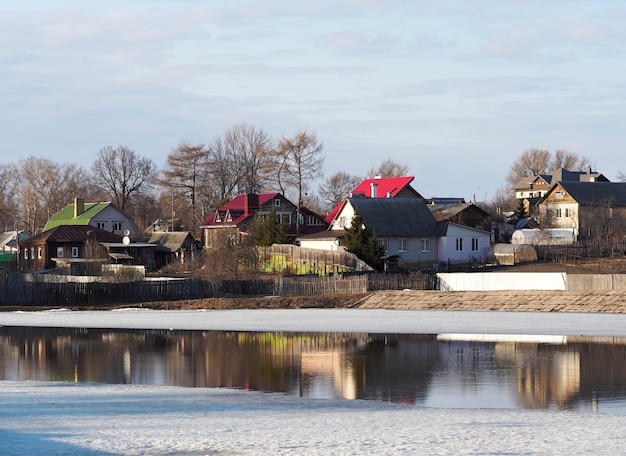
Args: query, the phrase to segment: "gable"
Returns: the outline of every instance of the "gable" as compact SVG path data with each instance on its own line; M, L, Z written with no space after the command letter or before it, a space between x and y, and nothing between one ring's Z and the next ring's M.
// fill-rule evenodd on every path
M575 202L581 205L605 205L609 204L613 206L626 206L626 182L575 182L563 181L554 185L541 201L539 204L545 203L568 202Z

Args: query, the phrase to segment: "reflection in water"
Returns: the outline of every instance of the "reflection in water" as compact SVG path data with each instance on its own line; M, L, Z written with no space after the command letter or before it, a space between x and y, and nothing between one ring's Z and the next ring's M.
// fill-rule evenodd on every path
M434 336L334 333L248 333L209 331L143 331L67 329L0 328L0 379L23 381L27 380L170 385L193 387L225 387L287 393L305 397L359 399L399 402L431 407L475 408L546 408L563 410L598 411L626 414L626 347L622 345L598 344L578 344L560 345L437 341Z

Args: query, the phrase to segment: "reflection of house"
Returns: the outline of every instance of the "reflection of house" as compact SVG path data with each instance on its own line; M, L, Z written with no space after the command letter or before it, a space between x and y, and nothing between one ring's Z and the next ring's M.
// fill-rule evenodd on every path
M138 229L135 223L127 214L110 202L86 203L80 198L76 198L73 204L68 205L49 219L44 228L44 231L63 225L89 225L107 231L122 235L127 229L132 237L138 233Z
M570 182L562 181L555 184L540 201L538 205L541 216L542 226L574 229L581 237L585 237L610 234L622 231L626 220L626 182Z
M236 235L247 231L255 216L265 217L274 212L278 223L287 225L287 236L294 239L297 234L309 234L324 231L328 225L321 216L306 208L300 207L300 221L297 217L298 212L297 207L280 193L265 193L263 194L255 194L239 195L216 211L201 224L200 228L204 230L204 246L208 247L217 244L219 234Z
M161 267L167 264L178 262L183 263L190 260L196 251L197 246L195 240L190 232L153 232L148 242L155 245L155 258L157 267Z
M104 255L97 251L88 252L86 248L88 241L92 240L99 244L103 242L111 242L122 243L122 237L116 234L87 225L72 226L62 225L30 237L19 244L19 267L26 272L46 270L57 267L57 262L72 263L80 263L90 259L101 262Z

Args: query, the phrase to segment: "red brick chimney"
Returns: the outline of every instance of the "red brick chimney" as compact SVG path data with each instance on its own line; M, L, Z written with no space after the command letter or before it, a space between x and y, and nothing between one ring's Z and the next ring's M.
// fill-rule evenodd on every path
M244 209L244 214L247 215L253 214L258 210L259 206L259 195L257 194L247 194L245 198Z

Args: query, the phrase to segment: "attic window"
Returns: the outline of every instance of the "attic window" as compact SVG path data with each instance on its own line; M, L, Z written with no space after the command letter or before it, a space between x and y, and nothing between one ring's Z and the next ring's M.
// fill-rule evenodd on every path
M221 217L220 216L219 212L216 212L215 221L217 223L221 223L222 221Z
M104 222L97 222L97 228L100 229L105 230L106 228L106 223Z
M281 203L280 199L279 198L275 198L277 199L274 199L274 204L276 207L280 207Z
M231 222L232 221L232 217L230 212L227 212L225 217L225 221L227 222Z
M556 191L554 195L555 198L558 199L563 199L564 197L564 192L562 191Z

